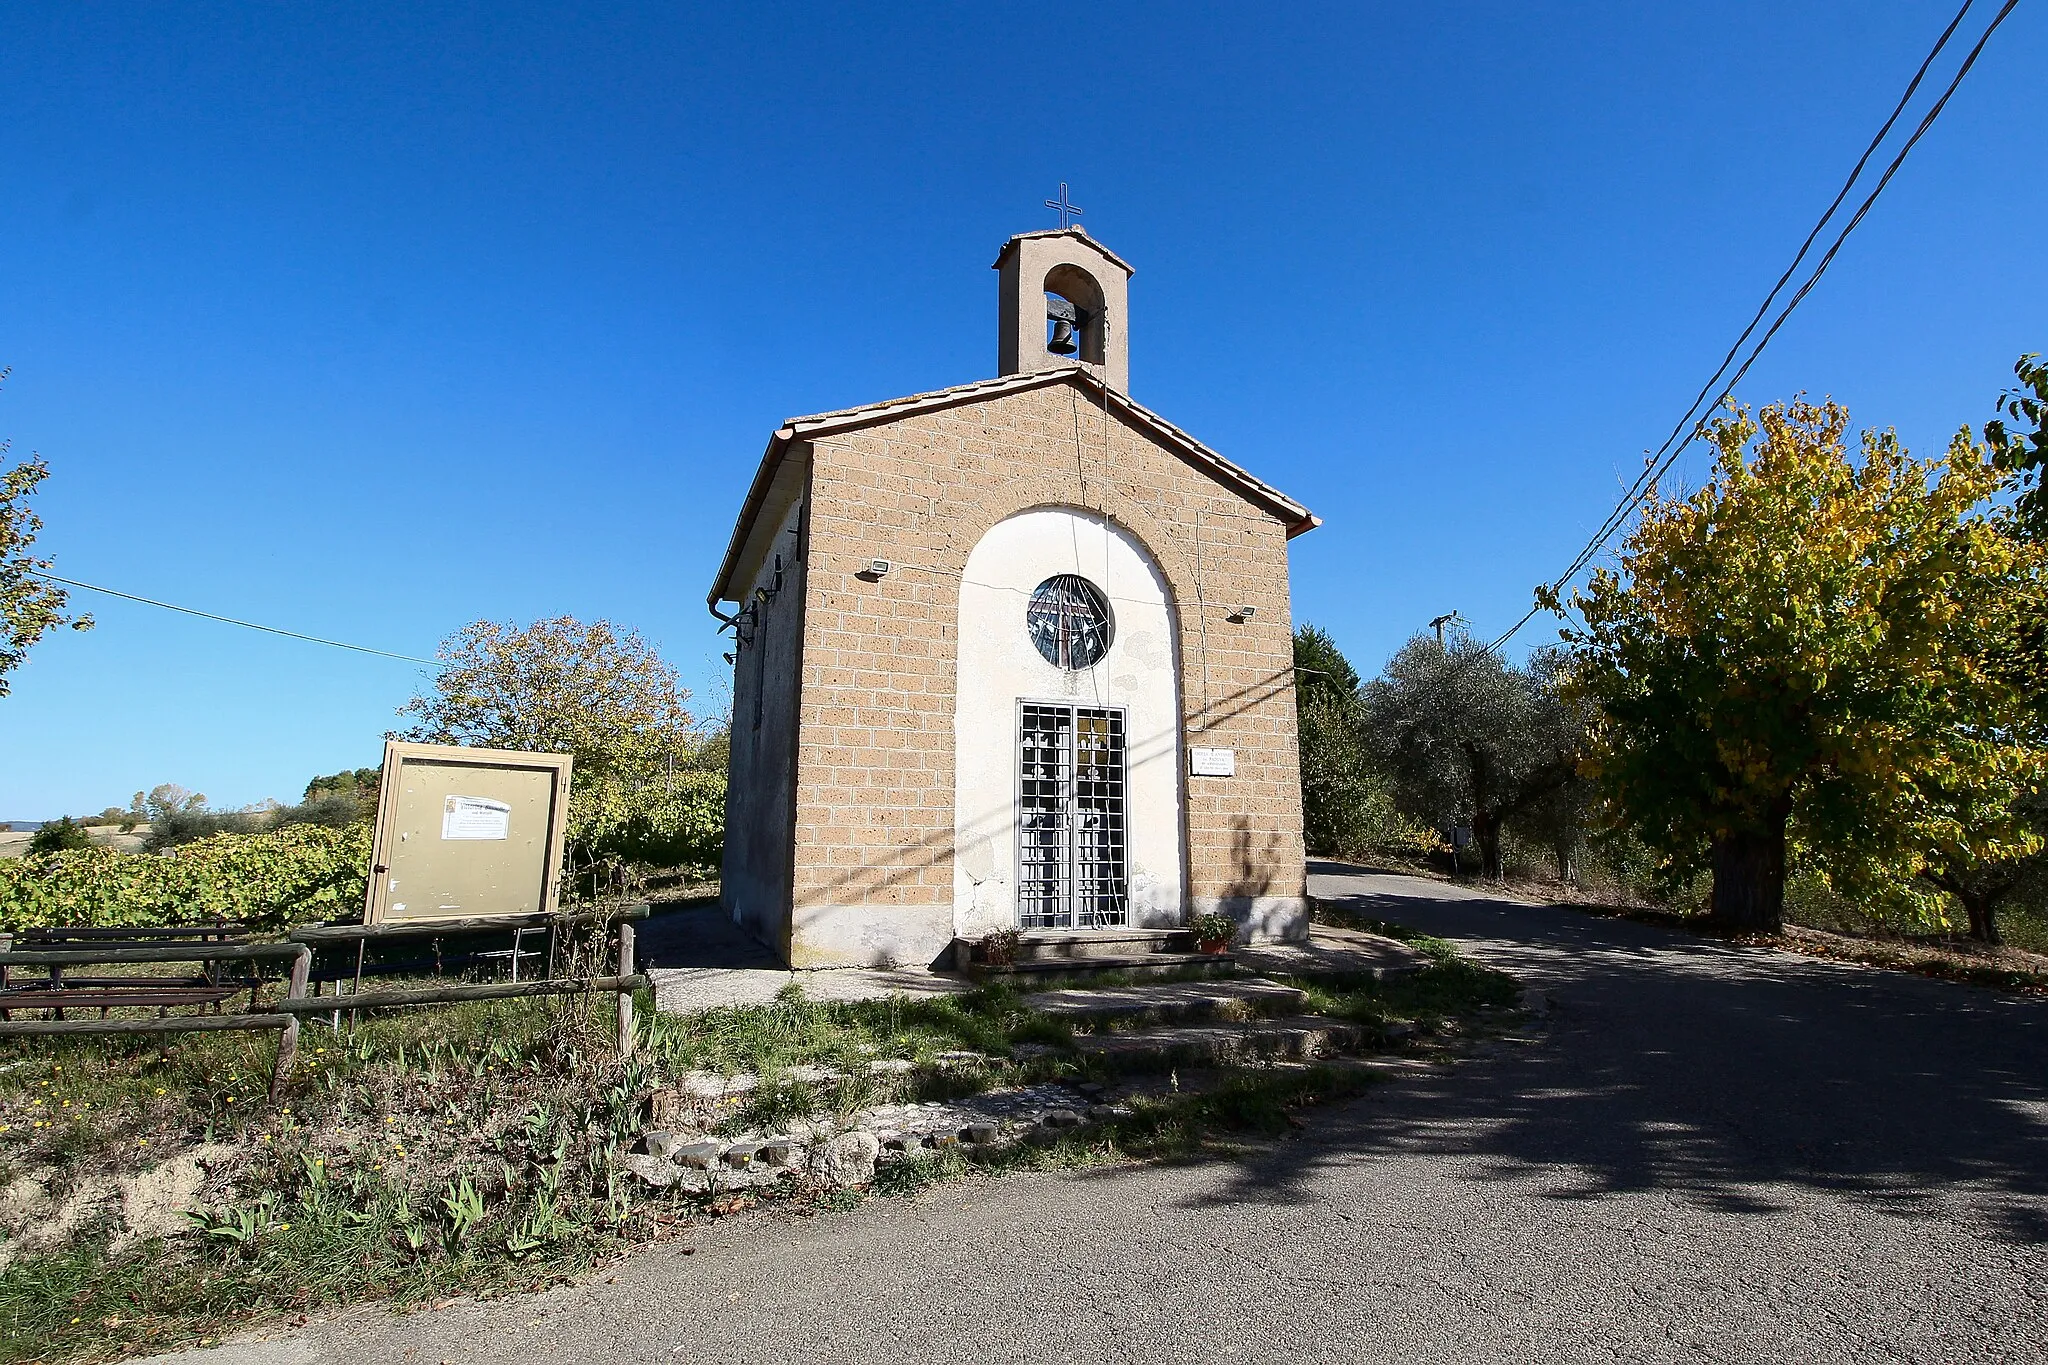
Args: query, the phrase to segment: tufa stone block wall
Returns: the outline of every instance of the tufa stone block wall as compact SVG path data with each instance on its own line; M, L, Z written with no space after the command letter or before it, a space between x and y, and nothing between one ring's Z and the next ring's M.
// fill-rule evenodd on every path
M794 966L936 962L953 937L954 664L960 574L971 549L997 521L1037 506L1085 507L1115 520L1144 543L1168 579L1178 618L1185 745L1235 749L1235 778L1185 777L1188 893L1192 912L1225 908L1256 938L1305 933L1306 913L1286 531L1282 520L1226 488L1068 383L891 420L813 443L806 547L789 953ZM874 557L897 566L880 581L859 574ZM1229 611L1246 603L1258 608L1251 622L1231 622Z

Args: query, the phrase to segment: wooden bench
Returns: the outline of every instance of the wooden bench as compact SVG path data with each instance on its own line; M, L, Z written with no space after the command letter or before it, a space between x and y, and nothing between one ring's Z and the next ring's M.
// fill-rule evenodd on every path
M211 1005L216 1010L244 990L250 991L253 1010L260 981L252 976L224 976L218 960L202 960L200 973L185 975L80 976L65 973L62 964L51 963L43 980L17 982L9 966L0 962L0 1020L9 1019L16 1008L53 1009L61 1021L67 1008L98 1008L103 1018L116 1007L168 1008ZM65 951L125 953L140 948L206 948L249 942L248 926L231 922L186 926L107 927L89 926L49 926L24 929L0 945L0 951L60 952Z
M22 929L13 935L13 947L50 949L96 946L118 947L175 946L189 943L218 944L247 942L250 936L248 926L238 923L218 922L183 926L41 926Z
M0 979L11 981L14 970L43 968L46 980L0 989L0 1036L112 1033L144 1034L228 1030L278 1030L279 1039L271 1086L272 1098L278 1095L297 1053L299 1016L277 1007L260 1008L260 978L222 980L218 972L225 963L288 963L286 993L278 1006L303 998L312 949L296 943L195 942L188 940L119 947L9 949L0 953ZM188 985L193 978L144 973L84 979L64 978L63 969L70 966L139 967L182 963L199 963L205 985ZM247 1013L220 1013L220 1003L246 989L252 996ZM65 1008L98 1008L101 1018L89 1020L64 1019ZM156 1009L155 1017L108 1017L112 1009ZM55 1018L15 1019L18 1011L53 1011ZM167 1009L197 1005L200 1014L168 1014Z

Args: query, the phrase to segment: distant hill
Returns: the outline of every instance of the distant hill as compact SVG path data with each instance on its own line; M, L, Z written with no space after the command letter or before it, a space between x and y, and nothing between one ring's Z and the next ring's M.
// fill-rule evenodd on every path
M12 821L0 821L0 831L33 832L39 829L46 822L37 820L14 820Z

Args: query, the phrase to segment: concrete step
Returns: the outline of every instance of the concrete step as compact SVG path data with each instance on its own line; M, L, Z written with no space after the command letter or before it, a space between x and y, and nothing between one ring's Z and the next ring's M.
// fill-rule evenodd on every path
M1084 1025L1089 1022L1162 1024L1298 1012L1306 996L1300 989L1261 978L1054 990L1027 995L1025 1002L1036 1011Z
M1074 1044L1083 1057L1093 1057L1121 1070L1154 1070L1172 1066L1226 1065L1255 1060L1308 1060L1333 1056L1360 1047L1365 1031L1358 1025L1321 1016L1302 1015L1237 1024L1184 1025L1077 1037Z
M1228 954L1176 953L1161 952L1130 956L1104 956L1023 961L1005 965L973 964L965 969L968 975L980 980L1005 981L1031 991L1054 983L1084 983L1092 978L1114 975L1143 978L1193 974L1220 977L1234 976L1238 970L1234 957Z

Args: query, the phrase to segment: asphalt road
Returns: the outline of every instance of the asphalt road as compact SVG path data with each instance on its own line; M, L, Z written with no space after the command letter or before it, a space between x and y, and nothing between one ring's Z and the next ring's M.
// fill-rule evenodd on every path
M270 1340L178 1357L224 1365L282 1362L829 1361L2048 1361L2048 1006L1945 983L1693 940L1641 925L1487 898L1436 883L1323 870L1316 891L1357 896L1382 915L1449 938L1546 991L1554 1003L1541 1039L1314 1114L1304 1136L1239 1161L980 1180L812 1219L747 1215L703 1229L689 1257L665 1246L633 1256L584 1284L539 1296L398 1317L368 1308Z

